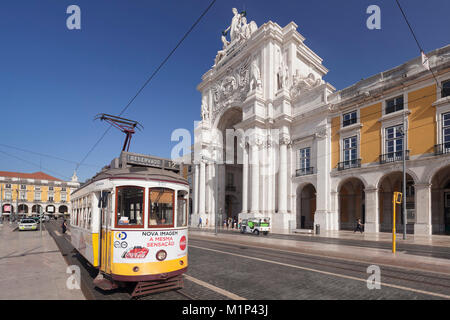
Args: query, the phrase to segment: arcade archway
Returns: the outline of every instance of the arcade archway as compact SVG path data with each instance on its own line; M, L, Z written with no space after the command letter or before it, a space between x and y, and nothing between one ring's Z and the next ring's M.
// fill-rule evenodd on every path
M356 226L356 220L361 219L362 223L365 224L365 199L364 184L360 179L356 178L349 178L342 183L339 189L339 230L354 230Z
M299 229L312 229L314 225L314 216L316 209L316 189L312 184L308 184L302 187L301 186L297 188L297 205L296 228Z

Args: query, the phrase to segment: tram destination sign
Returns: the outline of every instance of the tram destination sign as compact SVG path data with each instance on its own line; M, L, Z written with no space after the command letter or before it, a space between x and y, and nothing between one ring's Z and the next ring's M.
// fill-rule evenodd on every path
M174 170L180 170L180 165L171 160L154 157L145 155L122 152L122 159L126 158L125 159L127 164L143 166L154 167L165 169Z

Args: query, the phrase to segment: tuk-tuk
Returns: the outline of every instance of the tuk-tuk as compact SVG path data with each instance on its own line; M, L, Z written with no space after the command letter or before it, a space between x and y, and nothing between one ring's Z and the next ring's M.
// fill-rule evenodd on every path
M252 233L257 235L261 232L265 235L269 234L270 228L270 218L252 218L248 219L244 219L242 222L241 227L241 233Z

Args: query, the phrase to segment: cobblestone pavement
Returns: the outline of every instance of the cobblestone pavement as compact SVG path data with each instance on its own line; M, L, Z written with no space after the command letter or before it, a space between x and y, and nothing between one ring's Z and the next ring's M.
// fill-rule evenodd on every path
M352 246L364 248L386 249L390 250L392 246L391 244L383 241L361 240L353 239L343 239L310 235L292 234L281 234L269 233L266 237L270 239L282 239L298 241L305 241L328 244ZM416 244L404 243L398 237L397 244L397 250L402 251L407 254L429 257L448 259L450 259L450 247ZM213 233L215 229L207 228L190 228L190 230L198 232ZM234 234L239 233L239 231L230 229L226 230L221 228L218 232L225 234ZM244 234L241 236L254 237L252 234Z
M380 266L381 274L381 290L368 290L366 279L371 275L367 271L368 264L323 257L313 257L296 253L283 252L267 249L259 249L243 245L229 244L195 239L191 237L189 241L191 266L195 262L195 266L191 268L190 274L195 277L200 277L204 280L248 299L423 299L439 299L444 297L425 294L419 291L427 291L450 297L450 275L440 275L432 273L420 272L399 268Z
M368 264L325 257L314 257L299 253L246 246L244 241L239 245L189 237L189 265L185 280L185 286L181 291L184 295L174 291L150 295L142 298L144 300L228 300L234 297L252 300L303 300L318 299L349 300L358 299L362 300L377 299L441 299L450 298L450 275L421 272L400 268L380 266L381 276L381 289L368 290L367 279L372 275L367 272ZM92 280L98 273L71 247L69 235L62 235L56 230L57 226L53 222L48 228L69 263L81 266L83 292L88 299L105 300L130 300L129 290L123 289L110 292L103 292L93 286Z

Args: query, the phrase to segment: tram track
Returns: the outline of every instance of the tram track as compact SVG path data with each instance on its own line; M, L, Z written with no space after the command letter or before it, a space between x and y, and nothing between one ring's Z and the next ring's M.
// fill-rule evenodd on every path
M216 252L238 256L276 264L295 267L308 271L318 272L330 276L334 275L345 278L355 278L355 280L366 281L369 276L367 268L372 264L328 257L322 257L295 252L266 248L258 248L241 244L229 244L208 240L198 240L191 237L190 242L191 248L209 249ZM380 265L382 284L394 287L403 287L412 291L423 292L427 291L439 297L449 299L450 297L450 275L427 272L420 272L402 267L397 267ZM240 249L237 254L236 248Z

